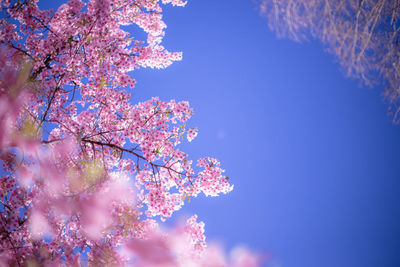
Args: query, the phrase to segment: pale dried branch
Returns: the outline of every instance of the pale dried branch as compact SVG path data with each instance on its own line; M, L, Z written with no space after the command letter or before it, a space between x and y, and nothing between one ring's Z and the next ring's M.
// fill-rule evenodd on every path
M329 52L335 55L338 61L348 76L359 78L367 85L374 85L379 84L385 86L385 95L394 111L394 122L400 122L396 114L400 114L399 110L400 104L400 52L399 48L400 30L400 0L350 0L346 1L328 0L261 0L261 11L268 19L269 27L277 32L278 37L288 37L297 41L303 41L311 37L322 41Z

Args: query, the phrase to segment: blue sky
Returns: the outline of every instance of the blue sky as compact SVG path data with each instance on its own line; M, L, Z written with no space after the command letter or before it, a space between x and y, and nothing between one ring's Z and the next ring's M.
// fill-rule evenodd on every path
M183 51L183 60L164 70L141 70L131 73L138 81L133 93L135 101L142 101L158 95L162 100L187 100L196 112L188 125L198 127L199 135L193 142L180 147L194 159L205 156L212 156L219 159L235 187L229 195L216 198L201 197L193 200L178 215L197 213L206 224L207 241L220 240L228 249L237 244L245 244L252 249L271 254L271 260L265 267L353 267L400 266L400 207L400 166L398 162L400 151L400 127L392 125L381 96L382 89L361 87L358 81L344 77L333 57L323 51L323 47L317 42L299 44L288 40L280 40L268 29L266 19L259 15L255 2L250 0L190 0L185 8L165 6L164 17L168 26L163 44L171 51ZM47 5L46 1L41 1L40 5Z
M164 44L170 50L183 52L183 60L162 71L143 70L133 74L137 79L136 95L140 100L159 95L163 99L188 100L196 112L190 123L199 128L199 137L184 148L194 158L209 155L219 158L235 186L233 193L223 197L197 199L186 205L183 213L195 212L206 222L207 240L221 240L229 247L242 242L255 250L271 252L272 260L267 266L297 267L362 266L399 266L400 179L400 165L398 161L400 150L399 127L392 124L381 96L381 88L361 88L358 81L345 78L334 58L323 51L323 47L316 42L300 44L287 40L278 40L268 28L266 19L259 16L255 3L249 0L211 1L189 1L185 8L165 8L164 15L168 27Z

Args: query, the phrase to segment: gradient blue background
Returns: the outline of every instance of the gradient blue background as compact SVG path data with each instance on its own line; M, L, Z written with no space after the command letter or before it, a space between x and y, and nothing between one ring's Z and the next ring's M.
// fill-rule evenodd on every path
M400 166L399 162L400 146L399 138L400 128L392 124L381 96L382 88L361 88L358 81L345 78L332 56L324 52L322 46L316 42L300 44L287 40L280 40L268 29L266 19L259 15L256 3L250 0L191 0L185 8L165 6L164 17L168 26L164 44L170 51L183 51L183 60L164 70L140 70L131 73L137 80L133 101L142 101L158 95L163 100L188 100L196 113L188 124L199 128L199 136L191 143L180 146L195 160L202 156L218 157L235 187L229 195L216 198L194 198L177 216L197 213L206 224L207 241L220 240L228 250L236 244L245 244L256 251L269 253L271 260L264 265L270 267L400 267ZM55 2L40 1L41 6L56 6Z

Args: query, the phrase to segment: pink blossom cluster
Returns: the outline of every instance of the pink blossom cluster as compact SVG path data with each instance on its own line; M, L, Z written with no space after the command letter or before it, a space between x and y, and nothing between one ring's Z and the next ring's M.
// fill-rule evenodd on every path
M187 138L189 142L190 142L196 137L198 133L196 128L191 128L193 129L189 129L187 133Z
M166 233L161 231L153 216L165 220L184 205L185 200L203 193L208 196L216 196L233 190L216 159L204 158L197 161L197 167L193 165L187 154L177 148L186 135L189 142L198 134L196 129L186 130L186 122L194 113L187 102L163 101L156 97L144 102L134 104L128 90L133 89L136 81L127 73L140 67L163 68L181 58L181 53L167 51L161 44L166 26L162 19L162 8L158 0L89 0L87 4L79 0L70 0L55 11L41 11L36 0L1 1L0 38L0 158L2 166L0 174L0 266L130 266L228 266L222 251L206 247L203 222L196 223L197 216L190 217L186 225ZM258 257L246 251L232 259L232 266L256 266L259 261ZM120 27L137 24L147 35L147 40L137 40ZM161 0L163 4L170 3L177 6L184 6L186 2L179 0Z
M177 227L171 231L161 232L159 228L155 228L151 229L148 239L130 239L123 245L120 254L129 267L132 260L136 260L133 266L179 266L202 267L253 267L260 266L261 258L244 247L237 247L230 253L229 257L226 256L222 247L217 244L212 244L207 248L205 244L204 227L204 222L196 222L198 216L195 215L187 220L186 224Z

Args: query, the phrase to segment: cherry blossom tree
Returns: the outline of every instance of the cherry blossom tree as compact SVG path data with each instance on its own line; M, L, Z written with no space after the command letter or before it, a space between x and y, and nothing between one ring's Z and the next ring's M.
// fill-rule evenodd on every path
M136 103L129 92L135 87L135 80L127 73L138 68L164 68L181 58L181 53L168 51L162 46L165 24L162 19L162 4L185 6L183 0L91 0L86 3L79 0L70 0L55 11L38 9L37 0L1 0L0 41L0 157L2 165L0 176L0 266L258 266L259 257L243 249L237 249L228 260L220 248L205 245L204 223L198 222L196 214L174 229L164 230L157 219L166 220L186 202L202 193L209 197L227 193L233 189L218 160L210 157L198 159L195 165L177 146L186 139L191 142L197 135L197 129L187 129L185 124L193 112L187 102L163 101L156 97L144 102ZM147 34L147 40L137 40L120 26L137 25Z

